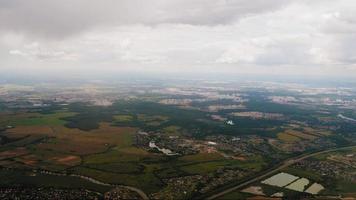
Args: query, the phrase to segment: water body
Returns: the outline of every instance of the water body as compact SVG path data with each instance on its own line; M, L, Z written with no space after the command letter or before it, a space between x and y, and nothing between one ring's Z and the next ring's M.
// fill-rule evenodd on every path
M340 114L337 116L345 120L349 121L356 122L356 119L352 119L354 118L347 117L341 114Z
M158 149L158 150L166 155L170 156L177 155L179 154L173 152L169 149L163 148L158 147L155 143L156 142L152 141L149 143L149 147L151 148L155 148Z

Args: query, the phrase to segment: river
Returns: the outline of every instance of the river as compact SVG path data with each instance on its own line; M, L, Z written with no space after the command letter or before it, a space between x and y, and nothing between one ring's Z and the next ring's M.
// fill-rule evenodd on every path
M345 116L341 114L339 114L338 117L342 118L342 119L354 122L356 122L356 119L355 119L348 117Z

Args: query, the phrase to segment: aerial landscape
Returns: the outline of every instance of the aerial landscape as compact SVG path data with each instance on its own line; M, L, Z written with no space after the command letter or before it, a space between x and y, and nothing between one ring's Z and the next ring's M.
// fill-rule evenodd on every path
M185 200L204 199L209 200L356 199L356 62L354 41L356 37L356 4L352 1L274 1L182 0L142 2L137 0L127 1L54 1L50 3L44 0L10 1L0 1L0 134L0 199L60 199L117 200L121 199L158 200Z

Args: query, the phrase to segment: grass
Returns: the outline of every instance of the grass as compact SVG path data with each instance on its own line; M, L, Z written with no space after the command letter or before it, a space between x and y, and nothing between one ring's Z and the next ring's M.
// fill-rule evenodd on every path
M168 135L181 135L181 127L177 126L175 126L171 125L173 126L168 126L162 129L162 133L163 132Z
M278 133L277 136L278 139L283 141L286 142L295 142L300 140L300 138L289 134L285 132L281 132L283 133Z
M191 174L206 174L214 171L225 166L226 162L224 161L213 161L211 162L207 162L195 164L189 165L187 165L180 167L181 170Z
M313 159L322 160L326 160L327 158L330 154L320 154L312 157Z
M171 166L155 172L159 178L160 177L161 179L165 179L170 178L183 176L188 175L186 172L184 172L177 167L175 166Z
M153 115L141 114L137 114L137 119L140 121L146 122L157 121L167 121L168 119L168 117L167 116L157 115Z
M316 136L309 134L298 131L292 130L287 130L286 133L290 134L288 135L296 136L296 137L308 140L313 140L317 138Z
M179 109L173 106L167 106L153 103L139 102L126 102L122 104L118 103L108 107L82 106L78 104L69 106L71 112L58 112L50 114L33 113L16 115L2 122L14 122L15 128L4 131L4 135L14 138L46 138L39 143L32 139L22 144L30 150L29 155L16 158L17 164L31 166L29 162L35 161L34 167L40 167L56 171L65 170L91 177L105 182L135 186L149 193L156 192L164 188L161 179L194 174L208 174L222 167L236 168L257 171L261 170L265 163L261 156L249 158L245 161L237 160L229 160L218 154L208 154L200 153L195 155L183 156L177 159L155 154L133 146L133 139L137 128L111 126L111 124L122 125L129 125L133 127L139 127L145 131L161 132L167 135L179 135L183 132L189 132L195 137L213 133L239 134L235 127L226 126L219 123L211 123L204 112ZM245 126L244 121L239 121L239 126L256 128L260 121L250 121L249 125ZM49 179L41 177L44 185ZM271 122L267 121L265 123L269 126ZM60 182L65 180L57 180Z
M40 143L26 144L29 151L27 155L16 158L17 163L24 167L45 169L53 171L59 171L73 169L73 172L95 178L104 182L124 184L136 186L143 186L150 187L150 183L158 180L150 171L151 175L146 173L144 167L140 164L141 160L151 157L150 153L132 146L133 135L136 131L136 128L114 127L107 123L101 123L98 129L87 131L76 129L72 129L62 126L18 126L5 132L6 136L18 138L25 137L43 137L47 139ZM83 157L83 163L80 162Z
M187 173L194 174L204 174L212 172L220 168L224 167L237 168L252 171L260 171L263 167L265 163L262 157L258 156L252 157L245 161L235 160L230 160L226 159L219 154L210 154L204 153L206 154L199 154L184 156L178 159L180 164L178 165L181 170Z
M253 156L255 157L250 157L249 159L245 161L235 160L231 160L229 166L235 168L237 167L238 168L250 171L254 171L256 172L262 170L262 169L266 163L265 162L262 156Z
M7 123L12 126L44 126L42 125L55 126L62 125L66 124L66 121L62 119L64 118L73 116L77 113L69 112L57 112L53 114L40 114L36 113L29 116L24 115L20 115L11 117L10 118Z
M313 157L313 159L322 160L328 160L328 157L332 155L341 155L343 156L347 154L356 153L356 147L353 147L355 148L340 150L335 152L331 152L317 155Z
M43 126L37 127L29 126L21 127L17 127L6 132L8 137L24 137L28 135L46 135L49 139L45 142L38 144L36 148L60 152L68 154L82 155L86 155L90 154L103 152L107 150L110 146L127 147L131 146L132 142L132 134L136 132L136 128L113 127L108 124L102 123L99 128L91 131L84 131L77 129L72 129L61 126L49 127Z
M115 115L114 118L115 121L124 122L130 122L134 119L132 115Z
M332 132L325 130L317 130L310 127L304 127L303 130L304 130L303 132L309 133L311 134L324 136L328 136L332 134Z
M16 147L22 147L36 143L45 139L45 136L37 135L28 135L30 136L25 136L16 138L16 141L10 143L2 146L0 146L0 151L4 151L12 149Z
M191 155L187 155L179 158L178 160L180 161L189 162L202 162L211 161L222 160L225 158L219 154L215 153L210 153L212 154L206 153L199 153L197 154Z
M17 161L23 163L24 165L31 166L36 168L40 168L55 171L60 171L66 169L70 167L77 166L81 164L81 158L78 156L76 156L68 154L64 154L60 152L50 151L48 151L31 147L26 148L29 149L29 154L16 158Z
M75 168L75 173L86 175L105 182L128 185L140 188L147 192L156 192L162 187L160 180L154 175L154 171L160 169L160 164L144 164L150 159L158 163L160 156L149 153L141 149L132 146L132 137L124 137L122 143L104 152L85 156L84 155L83 166Z
M133 174L142 172L144 168L142 165L142 160L151 156L148 153L140 149L137 149L134 147L128 148L111 151L107 153L99 154L95 155L91 155L85 158L84 166L86 166L100 170L117 173L126 174Z
M356 184L348 181L342 180L338 181L337 180L337 185L335 189L337 191L344 193L356 193Z
M219 154L198 153L200 154L189 155L185 156L179 158L177 164L181 170L187 173L192 174L204 174L212 172L217 169L223 167L226 163L223 157Z
M52 129L48 126L17 126L17 127L10 129L5 132L5 135L10 138L23 138L29 136L51 136L54 134Z
M129 174L140 173L143 169L143 167L137 163L133 162L134 163L126 162L124 163L110 163L96 164L86 165L89 166L91 168L96 169L102 171L110 172L114 173L125 174ZM84 166L86 166L85 164Z
M157 115L138 114L136 114L138 122L145 124L146 126L157 127L164 123L168 121L168 117L167 116Z
M115 162L130 162L139 161L140 157L135 155L136 154L123 154L119 151L115 150L111 150L109 151L104 153L88 155L84 157L84 163L87 164L97 164Z
M218 198L216 199L219 200L241 200L245 199L249 197L251 197L251 195L250 194L242 193L238 191L234 191L230 193L229 193Z

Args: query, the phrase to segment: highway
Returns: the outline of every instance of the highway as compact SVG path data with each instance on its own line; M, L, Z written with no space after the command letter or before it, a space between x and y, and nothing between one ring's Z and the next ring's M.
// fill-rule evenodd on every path
M248 185L261 180L270 176L277 172L302 160L318 155L330 152L348 149L356 147L356 145L353 146L343 147L326 150L321 151L303 155L288 159L281 163L280 165L273 169L257 177L251 179L247 181L241 183L237 185L218 193L207 198L205 199L208 200L212 200L222 196L238 189L240 189Z

